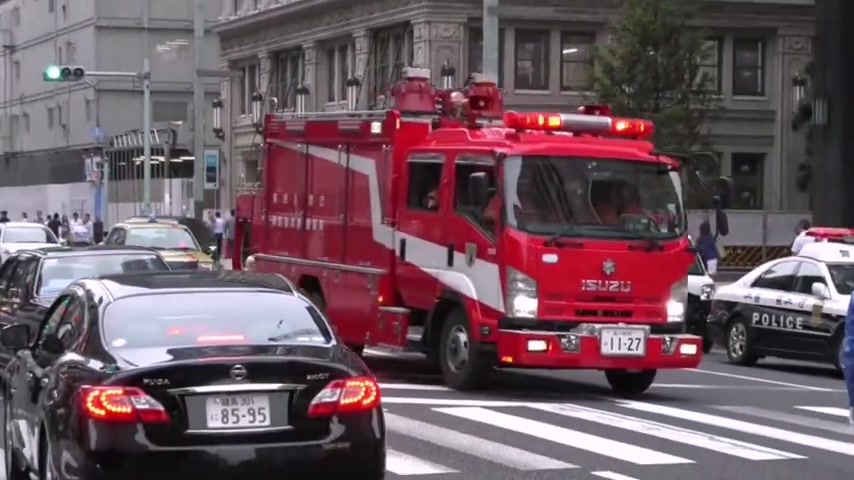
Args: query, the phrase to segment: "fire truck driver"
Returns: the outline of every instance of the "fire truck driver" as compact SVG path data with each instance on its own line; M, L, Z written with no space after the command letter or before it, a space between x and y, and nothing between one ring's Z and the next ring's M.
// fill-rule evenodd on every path
M438 187L433 187L435 188L430 189L426 195L423 202L426 209L434 211L438 210L439 205L438 200Z
M610 226L622 226L621 215L626 214L643 214L640 204L639 193L636 186L627 181L620 179L612 179L608 180L595 180L591 182L589 193L591 206L595 215L602 224Z

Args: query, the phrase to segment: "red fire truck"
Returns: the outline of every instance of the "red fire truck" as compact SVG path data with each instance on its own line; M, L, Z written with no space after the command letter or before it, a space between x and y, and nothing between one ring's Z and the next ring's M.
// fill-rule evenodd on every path
M678 161L656 153L649 141L655 125L643 120L614 118L606 107L583 107L573 114L504 112L502 91L493 83L477 77L463 90L433 88L428 70L407 68L404 80L390 90L391 110L355 111L353 100L348 111L312 113L302 111L268 114L264 121L265 156L262 187L241 195L237 203L239 238L250 253L245 269L280 273L292 279L329 316L343 341L357 351L366 346L420 349L441 370L445 384L460 390L482 387L493 368L602 369L614 391L621 396L639 395L651 385L658 369L695 368L701 361L702 338L684 333L688 270L695 258L687 236Z

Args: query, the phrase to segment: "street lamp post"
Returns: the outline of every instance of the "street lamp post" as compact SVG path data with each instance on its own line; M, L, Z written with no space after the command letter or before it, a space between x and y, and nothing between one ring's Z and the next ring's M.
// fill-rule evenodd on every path
M255 129L257 133L263 133L263 102L264 98L262 94L256 91L251 98L251 106L252 122Z
M793 89L793 110L798 111L801 103L804 99L806 95L806 90L808 83L808 79L799 72L798 71L792 79Z
M220 98L216 98L212 103L213 113L213 132L216 137L221 141L225 139L225 135L224 130L222 126L222 118L221 118L224 105L224 101Z

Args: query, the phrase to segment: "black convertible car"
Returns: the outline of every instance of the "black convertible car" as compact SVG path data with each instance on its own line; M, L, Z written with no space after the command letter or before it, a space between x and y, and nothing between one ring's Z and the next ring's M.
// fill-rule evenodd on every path
M385 478L385 427L378 385L360 358L338 342L325 317L281 276L242 272L192 273L173 272L115 276L76 281L63 291L48 311L32 344L28 324L9 325L0 334L0 340L16 354L4 374L6 480L25 480L32 471L42 479L215 479L348 478L374 480Z

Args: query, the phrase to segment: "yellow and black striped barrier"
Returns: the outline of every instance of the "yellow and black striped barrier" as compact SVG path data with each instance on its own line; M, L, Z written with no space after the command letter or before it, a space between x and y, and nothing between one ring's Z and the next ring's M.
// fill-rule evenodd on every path
M767 261L785 257L791 255L791 246L724 246L725 256L719 263L719 268L754 268Z

